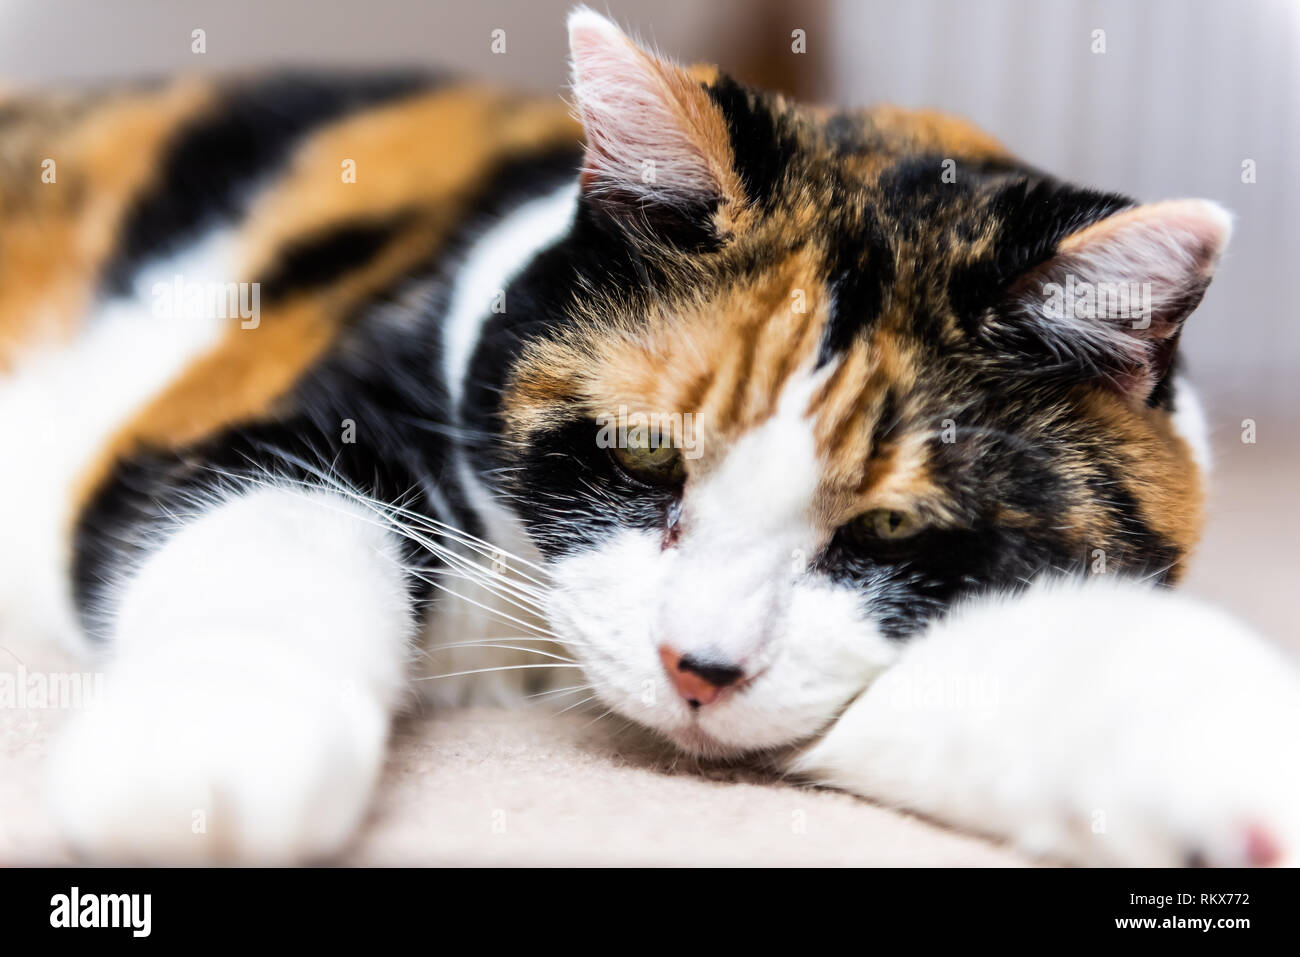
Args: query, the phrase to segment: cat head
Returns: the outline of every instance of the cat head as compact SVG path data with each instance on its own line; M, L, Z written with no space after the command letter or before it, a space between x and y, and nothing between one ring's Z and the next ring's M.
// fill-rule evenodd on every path
M849 113L805 108L746 88L713 69L679 67L638 46L604 17L580 9L569 18L575 106L587 136L574 231L546 267L545 322L532 323L501 398L512 500L555 577L549 610L603 701L694 752L728 754L778 747L816 733L892 659L898 644L963 597L988 589L1011 589L1048 572L1127 574L1172 581L1200 531L1202 497L1195 454L1175 428L1174 352L1184 320L1200 300L1230 230L1227 215L1211 202L1185 200L1139 205L1124 197L1065 185L1018 162L986 135L951 117L883 108Z

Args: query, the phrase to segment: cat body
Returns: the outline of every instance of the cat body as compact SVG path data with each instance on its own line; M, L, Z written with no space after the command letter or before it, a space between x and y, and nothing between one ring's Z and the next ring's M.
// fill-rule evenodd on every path
M111 677L103 706L75 717L51 759L51 801L74 845L99 858L304 860L335 852L354 834L378 776L390 721L417 691L437 705L526 702L574 686L694 754L752 760L1076 861L1270 863L1297 847L1297 771L1278 758L1300 711L1300 686L1289 663L1233 621L1169 592L1201 530L1205 442L1199 407L1176 373L1174 347L1228 237L1227 215L1201 200L1147 204L1062 184L1023 164L967 124L931 113L810 111L746 89L711 68L679 68L640 49L602 17L580 9L570 19L578 123L563 105L424 77L292 77L232 84L184 83L56 103L14 100L0 124L6 165L0 185L0 412L13 461L0 478L0 634L43 634L104 656ZM1123 315L1097 310L1098 298L1134 288ZM212 824L201 841L190 826L200 810ZM1062 310L1058 294L1094 297Z

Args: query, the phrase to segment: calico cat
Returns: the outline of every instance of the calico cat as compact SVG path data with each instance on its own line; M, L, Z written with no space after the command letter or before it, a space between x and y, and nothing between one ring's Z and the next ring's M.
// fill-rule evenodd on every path
M50 759L50 801L73 845L96 860L312 860L340 849L358 829L380 769L390 722L416 687L437 703L514 702L582 680L603 705L698 755L756 762L1074 861L1128 863L1274 863L1300 848L1300 776L1288 743L1300 720L1300 684L1289 661L1227 617L1171 592L1201 531L1206 432L1194 397L1177 374L1175 347L1229 237L1228 215L1206 200L1147 203L1066 184L1026 165L967 123L929 112L812 110L745 87L712 68L683 68L639 47L603 17L581 8L570 16L574 108L424 76L295 76L225 83L177 83L60 100L13 97L0 104L0 414L8 451L0 479L0 625L7 634L48 634L108 659L108 699L73 719Z

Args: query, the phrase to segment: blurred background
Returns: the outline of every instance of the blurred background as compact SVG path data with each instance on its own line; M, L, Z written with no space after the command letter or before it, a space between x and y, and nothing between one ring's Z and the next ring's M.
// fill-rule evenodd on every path
M853 106L882 100L951 110L976 121L1026 159L1065 178L1146 199L1197 195L1218 200L1236 215L1236 234L1216 280L1183 338L1185 356L1209 407L1218 458L1207 538L1189 581L1191 588L1230 605L1256 625L1300 647L1300 614L1289 588L1300 573L1300 297L1288 284L1300 267L1300 0L797 0L610 0L591 4L681 60L716 62L743 80L804 98ZM568 0L0 0L0 76L9 81L96 83L110 78L184 72L221 72L284 64L427 65L551 93L561 92L566 74L564 21ZM1241 441L1246 419L1255 421L1256 443ZM204 30L205 53L192 52L194 30ZM505 52L491 52L495 30L504 30ZM794 31L803 31L805 51L796 53Z

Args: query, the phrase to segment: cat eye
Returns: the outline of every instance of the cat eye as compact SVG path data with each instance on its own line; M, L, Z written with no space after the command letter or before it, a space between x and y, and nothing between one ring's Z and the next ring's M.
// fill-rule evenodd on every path
M634 479L651 485L668 486L680 484L685 478L684 462L680 449L673 446L668 438L633 429L628 433L626 445L612 447L611 452L619 466Z
M907 511L886 509L875 509L858 517L855 521L861 531L873 538L883 541L900 541L911 537L924 528L924 522L915 514Z

